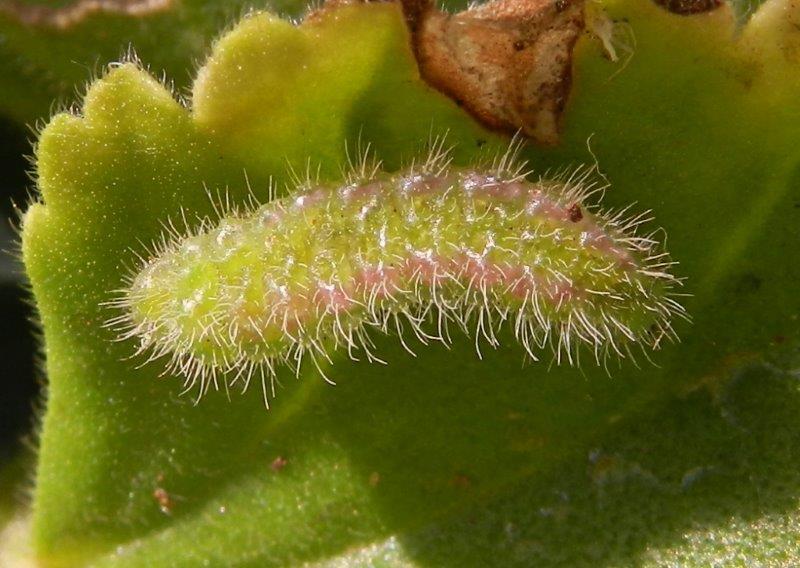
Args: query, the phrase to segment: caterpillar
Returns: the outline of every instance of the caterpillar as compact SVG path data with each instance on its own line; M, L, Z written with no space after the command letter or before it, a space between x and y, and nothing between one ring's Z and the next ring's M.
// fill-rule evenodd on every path
M508 327L534 362L550 347L555 363L577 364L582 349L587 347L598 365L610 356L631 357L633 347L656 350L664 339L677 339L671 322L674 316L687 317L673 290L682 282L669 272L674 263L653 232L639 236L639 227L651 220L649 213L604 212L588 200L607 189L584 168L533 181L514 147L484 167L462 168L452 166L450 152L439 140L425 160L394 173L385 172L377 159L365 157L335 185L308 179L287 196L260 204L254 197L246 207L216 206L219 220L203 219L198 228L178 231L170 221L168 232L132 273L110 305L123 311L108 322L122 340L137 339L136 355L149 352L148 361L167 357L165 373L183 375L187 391L199 385L199 397L223 375L226 387L241 382L243 390L259 375L268 407L267 382L273 394L276 368L288 364L297 370L307 355L327 381L321 362L333 362L332 353L342 349L350 358L382 363L371 336L375 332L393 335L412 356L409 340L450 344L454 327L473 337L479 357L482 343L497 347L500 328Z

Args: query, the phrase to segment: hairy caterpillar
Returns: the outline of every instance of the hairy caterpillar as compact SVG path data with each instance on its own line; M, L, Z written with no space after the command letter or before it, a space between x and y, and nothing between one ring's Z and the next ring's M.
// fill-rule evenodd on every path
M138 338L138 353L149 352L149 360L168 356L167 372L184 375L187 390L198 384L201 395L225 373L226 385L241 381L245 390L253 376L260 375L266 403L266 381L272 382L277 365L290 364L297 368L307 354L324 376L319 364L339 348L355 359L361 353L368 361L380 361L369 331L395 334L408 352L407 331L421 342L451 342L451 326L473 335L480 356L480 343L498 346L497 330L508 325L534 361L550 345L556 361L576 362L581 345L588 346L598 364L610 354L631 355L631 346L656 349L664 338L675 338L671 318L686 315L671 292L679 281L668 272L673 263L652 234L637 237L637 227L649 220L647 212L633 217L587 210L586 198L606 188L589 181L590 169L531 182L513 147L487 168L452 168L448 152L439 140L426 161L391 175L380 170L380 163L364 158L338 186L306 181L290 196L260 204L255 201L243 211L223 207L218 224L204 219L199 229L181 234L174 229L132 275L111 305L124 311L109 322L121 339Z

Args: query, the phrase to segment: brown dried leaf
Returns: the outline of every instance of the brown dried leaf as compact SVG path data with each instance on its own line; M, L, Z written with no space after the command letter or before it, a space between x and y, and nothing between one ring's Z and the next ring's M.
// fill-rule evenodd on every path
M559 123L570 91L572 55L574 45L584 28L583 0L499 0L455 14L448 14L438 10L427 0L402 0L411 31L415 50L422 75L429 83L455 100L489 128L512 132L519 130L542 144L557 144L559 137Z

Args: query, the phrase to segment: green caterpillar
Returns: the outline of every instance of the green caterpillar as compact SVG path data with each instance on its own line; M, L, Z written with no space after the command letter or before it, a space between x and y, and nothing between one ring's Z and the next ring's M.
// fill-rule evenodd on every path
M680 281L668 272L673 263L652 234L638 237L636 228L649 220L647 212L628 218L624 211L613 214L587 209L586 198L604 188L588 181L590 170L583 169L551 179L527 180L523 165L515 163L513 149L486 168L455 168L440 142L426 161L391 175L365 160L337 186L306 182L288 197L250 206L246 211L221 211L217 226L206 220L199 229L182 236L175 230L137 270L112 305L124 311L110 322L123 339L138 338L138 353L150 352L149 360L168 357L167 372L183 375L188 389L198 385L201 395L224 374L229 383L242 382L244 389L259 374L265 393L278 365L296 366L308 355L323 375L321 361L332 362L331 352L344 349L350 357L381 362L370 332L393 333L410 353L409 338L450 343L453 326L474 337L479 356L481 343L498 346L498 329L507 325L534 361L549 345L557 362L576 363L581 346L587 346L599 365L610 354L630 357L632 345L646 350L658 348L664 338L675 338L671 319L686 314L672 292Z

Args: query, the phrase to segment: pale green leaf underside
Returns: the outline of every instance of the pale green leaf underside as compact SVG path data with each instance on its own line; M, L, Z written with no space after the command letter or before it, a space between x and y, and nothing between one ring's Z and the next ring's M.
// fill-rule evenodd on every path
M587 35L578 45L573 98L566 111L564 141L556 150L529 149L528 155L539 170L588 161L587 140L613 185L604 203L653 209L693 296L684 302L696 321L677 328L684 341L656 354L658 366L624 364L609 377L601 370L521 366L522 354L509 346L478 360L468 339L451 350L421 347L413 360L390 338L379 340L389 366L339 361L330 372L339 384L329 388L309 368L298 382L287 373L272 410L264 411L257 387L245 395L216 393L194 407L174 377L158 378L158 364L136 369L127 344L112 344L112 334L99 326L110 314L97 304L109 298L136 249L161 233L160 223L180 211L211 213L203 187L228 189L242 200L248 183L263 192L271 176L286 181L286 161L302 170L310 157L328 179L338 177L346 141L369 140L391 170L414 156L431 132L449 131L459 164L505 144L419 80L399 9L392 4L347 7L298 28L271 15L250 17L221 39L195 81L191 111L179 105L161 85L131 64L121 65L94 84L84 100L82 116L56 115L42 134L36 155L42 201L24 217L24 255L45 330L49 390L34 506L34 539L42 561L56 566L87 562L112 566L195 565L198 561L259 566L323 563L364 546L402 543L396 559L427 565L525 564L535 549L502 556L495 533L481 528L511 516L523 535L538 525L529 516L538 498L531 489L561 478L584 476L583 455L604 431L658 396L702 382L712 384L776 345L793 345L798 332L797 264L798 183L798 78L783 50L764 51L763 33L755 26L733 43L734 21L726 12L684 19L643 3L620 1L606 6L613 18L626 19L637 40L635 52L623 71L604 57L599 42ZM488 498L495 505L475 522L452 527L446 519L470 518ZM659 534L658 550L677 546L679 529ZM161 511L155 493L169 495L169 515ZM625 553L627 559L648 558L639 548ZM270 467L279 455L288 461L283 469ZM615 518L607 526L624 540Z

